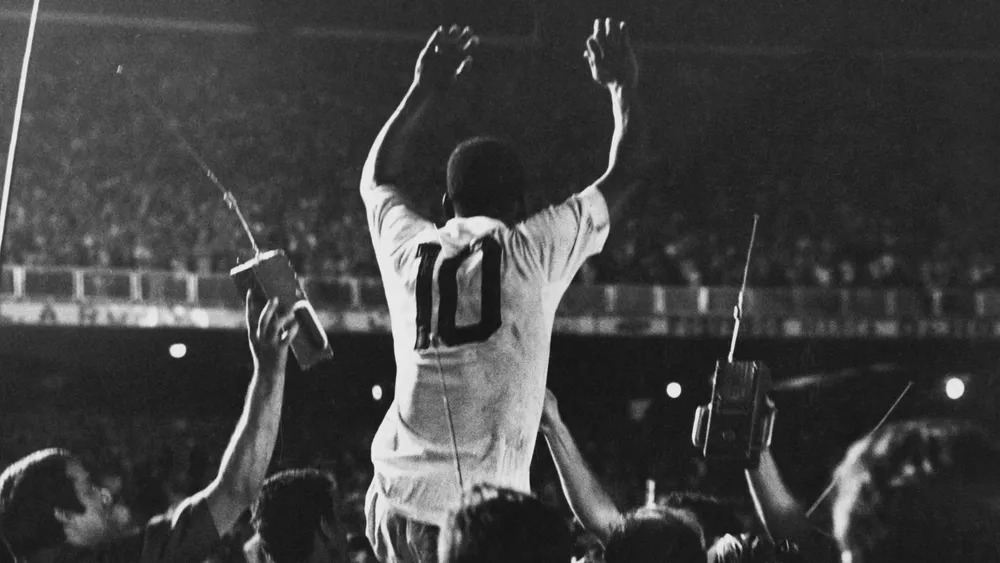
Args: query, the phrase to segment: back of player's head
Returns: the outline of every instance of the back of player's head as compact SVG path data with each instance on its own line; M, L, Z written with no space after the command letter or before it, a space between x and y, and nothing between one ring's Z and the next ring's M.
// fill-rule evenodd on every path
M315 469L295 469L277 473L266 480L252 508L251 523L260 537L262 548L274 563L300 563L307 560L314 548L314 541L322 523L332 524L337 521L335 517L335 505L337 501L337 486L331 474Z
M453 213L462 216L474 216L483 215L499 219L513 218L522 212L524 204L525 180L524 169L514 148L508 143L493 137L475 137L460 143L451 154L447 168L447 198L454 208Z
M572 553L572 542L569 528L556 509L545 504L533 496L515 491L486 485L477 485L466 496L464 505L450 520L441 535L439 560L444 563L564 563L570 560Z
M66 540L63 526L55 517L56 508L78 513L85 512L67 472L67 464L78 461L67 451L60 449L46 449L31 454L10 465L0 475L0 533L11 551L18 557L24 557L41 549L57 546Z
M1000 447L975 425L954 421L925 420L892 424L852 445L836 472L837 487L833 507L834 531L842 552L855 563L879 561L960 561L967 562L1000 561L1000 451Z
M670 493L666 498L663 504L669 508L686 510L692 513L696 518L703 531L707 543L712 543L715 539L720 538L728 534L739 536L744 530L744 525L736 511L733 502L724 500L717 497L693 491L676 491Z
M673 563L705 563L707 559L704 538L693 517L677 510L660 507L643 507L626 515L622 526L613 531L605 547L605 563L660 563L666 561Z

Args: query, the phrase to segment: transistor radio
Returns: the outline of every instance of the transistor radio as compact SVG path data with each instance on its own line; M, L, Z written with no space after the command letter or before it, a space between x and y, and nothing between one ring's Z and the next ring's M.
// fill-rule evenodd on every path
M770 445L776 410L766 394L770 386L770 371L763 363L746 361L729 362L721 360L717 364L713 378L711 403L697 407L692 434L692 442L709 459L739 462L747 467L756 467L762 450Z
M758 466L761 451L770 445L776 410L767 396L771 383L770 371L763 363L754 361L734 361L735 349L743 313L743 302L746 289L750 263L759 217L755 214L741 286L734 312L734 327L727 360L718 360L712 380L712 394L710 402L697 408L692 433L692 442L710 460L721 460L739 463L743 466L753 468Z
M300 367L305 371L320 362L333 357L333 353L324 329L285 253L279 249L260 253L254 258L231 269L230 275L241 292L253 291L266 299L277 298L281 303L290 304L300 328L298 333L291 343L291 349Z
M267 299L277 298L282 302L290 305L300 326L300 330L291 344L292 351L300 367L305 370L333 356L326 334L295 273L284 252L279 250L261 252L250 227L242 213L234 195L222 183L203 158L179 131L174 120L170 119L135 83L129 74L125 73L122 65L117 65L116 74L125 80L131 92L152 111L203 171L208 179L221 193L224 201L236 216L254 252L254 258L231 269L230 275L243 295L250 290Z

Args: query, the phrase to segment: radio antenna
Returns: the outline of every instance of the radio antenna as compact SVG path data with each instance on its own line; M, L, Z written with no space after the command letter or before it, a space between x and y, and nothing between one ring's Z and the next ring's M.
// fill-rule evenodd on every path
M198 165L212 183L222 194L223 200L236 215L249 241L255 255L259 255L260 251L252 231L240 209L235 197L229 189L224 186L206 162L172 123L161 109L140 89L136 85L132 77L123 72L123 65L117 65L116 75L123 77L131 93L145 104L150 111L156 116L170 133L180 142L181 146Z
M753 225L750 240L748 247L741 287L738 295L737 304L734 308L734 317L735 321L731 341L728 357L728 363L734 362L734 356L737 339L741 325L743 305L754 243L759 219L759 214L753 214Z
M910 380L877 424L865 435L863 439L868 439L884 425L913 386L915 381ZM807 518L811 517L831 493L838 482L839 474L835 474L832 480L805 514Z

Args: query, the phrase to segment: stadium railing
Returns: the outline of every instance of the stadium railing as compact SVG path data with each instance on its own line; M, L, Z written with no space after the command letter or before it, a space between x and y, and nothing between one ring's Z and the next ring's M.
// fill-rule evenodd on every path
M0 296L7 300L32 300L49 299L61 301L185 304L209 307L240 308L242 301L229 277L223 274L205 275L184 272L8 265L0 273ZM747 290L744 306L745 315L753 317L844 318L890 319L895 318L1000 318L1000 290L947 290L925 291L914 288L889 289L788 287L784 288L751 288ZM563 315L614 315L620 317L731 317L739 289L731 287L690 287L618 284L614 285L572 285L567 292L558 311ZM318 309L347 310L385 310L386 304L380 279L345 277L333 279L303 278L306 291Z

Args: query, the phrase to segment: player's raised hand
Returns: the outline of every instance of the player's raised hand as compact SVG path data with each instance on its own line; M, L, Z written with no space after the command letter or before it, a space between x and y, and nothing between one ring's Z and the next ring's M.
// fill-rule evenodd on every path
M608 18L595 20L592 34L587 40L584 56L588 62L593 80L603 86L625 86L634 87L638 79L638 66L635 53L630 43L628 29L625 22Z
M415 70L414 83L418 85L438 89L446 89L460 76L465 72L472 61L473 52L479 43L479 39L469 27L460 28L455 24L446 30L443 26L436 29L419 55Z

